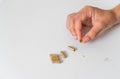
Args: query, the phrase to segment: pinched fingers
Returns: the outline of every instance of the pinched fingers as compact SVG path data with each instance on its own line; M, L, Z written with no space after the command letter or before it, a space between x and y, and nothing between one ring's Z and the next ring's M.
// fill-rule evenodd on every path
M100 24L98 25L94 25L87 34L83 37L83 41L84 43L94 39L97 35L98 33L102 31L102 29L106 28L103 26L105 25Z

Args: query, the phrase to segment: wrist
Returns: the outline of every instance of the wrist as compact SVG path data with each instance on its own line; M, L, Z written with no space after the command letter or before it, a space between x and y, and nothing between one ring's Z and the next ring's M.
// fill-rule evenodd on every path
M120 4L118 5L114 8L112 10L115 15L117 22L115 23L120 23Z

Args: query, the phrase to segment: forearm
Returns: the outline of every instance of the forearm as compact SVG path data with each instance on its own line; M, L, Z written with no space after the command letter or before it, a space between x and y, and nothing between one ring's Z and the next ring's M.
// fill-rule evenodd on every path
M112 9L116 17L117 21L117 23L120 23L120 4L118 5L114 8Z

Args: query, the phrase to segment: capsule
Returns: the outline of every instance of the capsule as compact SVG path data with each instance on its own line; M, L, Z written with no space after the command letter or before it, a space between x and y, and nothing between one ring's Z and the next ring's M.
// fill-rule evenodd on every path
M60 51L60 55L64 58L67 58L67 56L64 51Z
M71 51L75 52L77 50L72 46L68 46L68 49Z

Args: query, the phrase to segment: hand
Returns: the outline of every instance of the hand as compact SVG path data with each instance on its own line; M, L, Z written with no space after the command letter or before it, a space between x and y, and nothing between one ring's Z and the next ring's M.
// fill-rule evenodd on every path
M93 40L99 32L100 32L107 27L115 25L117 23L117 19L115 13L114 14L113 10L104 10L96 7L88 6L84 6L86 7L82 8L79 12L73 13L69 15L68 14L66 25L69 30L74 38L77 40L81 41L79 40L82 40L83 43L90 41L88 40ZM84 27L90 28L90 29L84 36L83 34Z

